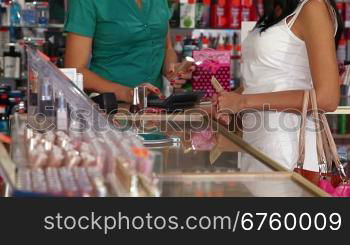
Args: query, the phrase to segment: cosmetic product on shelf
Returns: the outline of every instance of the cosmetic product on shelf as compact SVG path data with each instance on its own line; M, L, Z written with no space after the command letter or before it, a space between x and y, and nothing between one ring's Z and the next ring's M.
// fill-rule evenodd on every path
M344 34L343 34L339 42L337 50L337 57L338 61L342 63L346 60L347 56L347 41Z
M176 28L180 27L180 4L179 0L168 0L169 7L171 12L171 16L172 16L169 22L171 28Z
M3 73L3 55L8 49L7 45L10 41L10 37L8 28L0 28L0 60L1 64L0 69L1 69L1 73Z
M4 77L6 78L19 79L21 78L21 53L16 51L16 46L18 46L14 43L10 43L8 45L9 47L9 51L5 52L4 51L3 57L4 55L4 65L3 63L4 69Z
M6 135L9 135L9 120L8 116L7 109L6 105L0 105L0 133L2 133Z
M338 133L342 135L347 134L347 115L338 115Z
M212 1L211 14L211 27L214 28L224 28L226 27L228 22L226 13L225 9L226 5L226 0L214 0Z
M37 16L38 19L37 20L38 25L43 26L47 26L49 23L49 17L50 19L49 12L49 3L47 2L37 2L36 6Z
M209 39L207 37L203 37L202 42L202 49L208 49L209 47Z
M242 5L241 20L244 21L251 21L252 19L252 15L253 9L252 11L253 5L253 0L242 0Z
M227 3L227 10L225 10L229 13L227 15L228 17L228 28L239 29L241 28L241 0L228 0Z
M19 26L21 23L21 7L17 0L11 0L10 5L10 25L13 26Z
M24 25L33 26L37 24L38 23L37 20L38 20L36 6L36 2L27 2L26 1L25 6L22 10L22 21Z
M257 0L257 8L256 6L258 18L262 17L264 13L264 0Z
M180 27L183 28L195 28L196 16L196 0L180 0Z
M223 51L226 50L225 45L225 37L221 35L219 38L219 40L218 45L216 49L219 51Z
M195 44L195 40L190 37L186 37L184 41L183 42L183 54L182 56L183 58L188 57L192 57L193 53L193 51L198 49L198 48Z
M175 45L174 46L174 50L176 53L178 57L178 60L181 60L182 58L183 49L182 36L180 35L176 35Z
M210 14L211 0L197 0L196 7L196 27L199 28L206 28L210 27Z

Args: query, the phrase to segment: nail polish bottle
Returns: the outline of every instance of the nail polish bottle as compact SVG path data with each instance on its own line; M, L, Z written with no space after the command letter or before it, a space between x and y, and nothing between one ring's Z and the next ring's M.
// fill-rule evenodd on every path
M138 87L135 87L133 91L133 101L131 106L130 107L130 113L131 113L135 114L139 112L140 108L139 92Z

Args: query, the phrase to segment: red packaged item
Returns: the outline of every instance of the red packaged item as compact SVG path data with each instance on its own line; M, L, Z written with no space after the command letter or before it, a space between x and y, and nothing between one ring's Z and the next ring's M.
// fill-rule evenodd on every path
M225 14L226 0L214 0L212 1L211 16L211 27L214 28L224 28L227 26L228 20L227 22L227 17Z
M228 28L236 29L240 29L241 27L241 0L228 0L227 5L227 10Z
M230 66L231 58L231 51L202 50L200 51L193 51L193 57L196 62L202 63L196 69L193 75L193 81L192 86L194 91L202 91L206 92L205 97L210 98L217 93L211 82L212 77L215 76L225 91L230 91L230 82L231 64Z
M339 2L339 0L336 4L336 6L340 16L343 18L341 19L345 19L345 2Z
M241 20L244 21L251 21L252 19L253 0L242 0L242 4L240 5L242 5Z

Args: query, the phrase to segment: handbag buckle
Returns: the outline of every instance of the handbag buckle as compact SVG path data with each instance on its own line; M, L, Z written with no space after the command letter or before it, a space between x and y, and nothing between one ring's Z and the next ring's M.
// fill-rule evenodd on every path
M320 175L326 177L328 173L328 165L326 160L324 159L322 159L319 164L319 171Z
M340 174L340 178L342 179L343 183L348 183L349 181L345 172L344 168L342 164L340 164L338 168L337 168Z
M300 163L298 160L297 165L298 170L299 169L303 169L303 164L304 166L303 162L300 161Z

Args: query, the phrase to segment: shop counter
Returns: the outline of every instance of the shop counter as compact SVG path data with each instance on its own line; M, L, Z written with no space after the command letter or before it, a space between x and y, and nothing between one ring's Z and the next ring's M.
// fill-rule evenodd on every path
M11 121L12 146L9 154L0 143L0 171L6 182L6 194L16 196L39 195L101 197L113 196L124 197L240 196L327 196L327 194L297 174L289 172L277 162L271 159L250 145L243 141L235 125L225 126L210 117L210 106L191 109L183 113L167 114L103 114L87 95L78 88L37 50L28 47L28 115L16 113ZM241 156L248 156L253 159L248 169L240 160ZM57 98L60 110L52 111L55 105L53 97Z
M148 148L157 154L157 162L155 172L159 180L158 186L161 191L161 195L165 197L263 197L271 196L296 197L328 196L327 194L297 174L289 172L283 167L243 141L238 130L233 127L225 126L212 119L203 116L199 121L198 112L192 121L190 115L185 116L181 114L155 117L136 115L123 118L120 114L116 116L120 127L131 129L140 134L163 134L169 137L169 143L155 142L145 143ZM249 170L242 166L240 159L243 154L249 154L258 159L255 166L250 166ZM170 118L182 118L183 120L174 120Z

